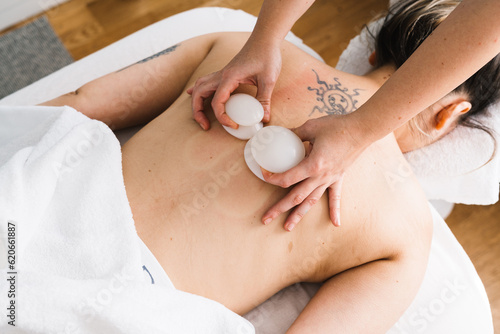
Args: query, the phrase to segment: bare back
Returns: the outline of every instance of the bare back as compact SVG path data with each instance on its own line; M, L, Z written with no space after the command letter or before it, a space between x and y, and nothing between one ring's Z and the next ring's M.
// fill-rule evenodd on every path
M325 195L307 214L293 232L283 230L284 214L268 226L261 225L261 217L269 207L288 191L262 182L247 169L243 157L244 143L225 132L210 112L211 129L205 132L192 120L190 96L183 92L168 109L147 125L123 147L123 171L127 193L139 235L156 257L178 289L197 294L216 300L238 313L245 313L284 287L300 281L323 281L345 270L374 261L399 256L406 247L423 247L419 235L426 235L430 220L427 203L393 136L389 136L369 147L348 171L344 180L341 211L343 227L335 228L329 220L327 203ZM311 57L290 44L284 42L282 72L273 94L271 124L295 128L311 118L323 116L335 109L348 113L358 107L374 93L374 85L367 80L337 71ZM208 54L193 74L186 86L190 86L198 77L222 68L242 46L246 39L246 34L235 33L217 36ZM254 90L246 86L239 91L255 94Z

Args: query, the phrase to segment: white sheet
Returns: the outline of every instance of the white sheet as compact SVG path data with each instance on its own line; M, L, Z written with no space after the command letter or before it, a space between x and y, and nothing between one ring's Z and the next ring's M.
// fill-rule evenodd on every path
M445 223L438 215L434 215L435 232L430 261L424 282L413 304L390 333L489 333L493 332L491 313L483 285L469 259ZM255 18L241 11L217 8L202 8L183 13L159 22L142 30L23 89L2 100L0 104L25 104L41 102L75 89L90 80L137 61L166 48L171 45L193 36L216 31L251 31L255 22ZM314 288L306 284L300 284L283 291L253 311L248 316L256 327L258 333L280 333L292 322L314 292ZM462 284L467 288L452 290L447 286L448 282ZM291 41L317 55L302 44L298 38L288 35ZM430 309L432 305L435 314L421 315L420 310ZM444 302L445 308L441 310L439 300ZM454 295L446 291L458 291Z

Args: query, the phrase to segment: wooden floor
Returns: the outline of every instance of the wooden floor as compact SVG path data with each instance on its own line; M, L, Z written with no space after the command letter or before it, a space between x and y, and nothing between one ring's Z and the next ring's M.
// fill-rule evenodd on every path
M263 0L87 0L72 0L45 13L54 29L73 57L77 60L135 31L164 18L192 8L210 6L217 6L240 9L257 16ZM341 52L351 38L358 34L363 25L372 19L378 12L387 6L387 0L358 0L354 1L336 0L317 0L305 15L297 22L292 31L320 54L329 65L335 65ZM500 333L500 202L495 205L482 207L458 205L446 221L474 263L485 285L492 307L496 332Z
M495 333L500 333L500 201L494 205L488 206L478 206L456 205L451 214L446 220L448 225L455 235L471 259L477 270L485 286L490 302L492 310L495 329Z

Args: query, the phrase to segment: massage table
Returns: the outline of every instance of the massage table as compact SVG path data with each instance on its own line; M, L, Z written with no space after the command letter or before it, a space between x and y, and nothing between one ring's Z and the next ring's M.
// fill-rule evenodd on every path
M388 333L493 333L491 310L483 284L469 258L437 211L429 203L434 221L434 232L429 262L423 283L413 302L404 314ZM223 8L198 8L170 17L145 28L22 89L0 100L0 105L34 105L74 90L91 80L134 63L181 41L195 36L213 32L226 31L252 31L256 18L242 11ZM301 283L284 289L244 316L254 325L256 333L284 333L314 294L319 285ZM286 39L320 60L319 55L307 46L298 38L290 33ZM138 129L129 129L116 133L122 144Z

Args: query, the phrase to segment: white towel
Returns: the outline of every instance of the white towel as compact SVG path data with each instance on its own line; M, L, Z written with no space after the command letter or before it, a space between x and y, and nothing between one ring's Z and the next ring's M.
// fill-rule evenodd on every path
M496 203L499 198L500 166L500 154L496 154L492 160L487 164L493 152L493 141L484 131L459 126L437 142L415 151L406 153L405 156L420 182L429 200L444 200L452 203L475 204L486 205ZM352 39L348 47L342 54L336 67L340 70L359 75L363 75L374 68L369 64L368 58L375 48L373 39L364 28L361 34ZM497 141L500 146L500 104L495 104L488 109L488 113L477 118L482 124L493 130ZM381 20L368 25L370 30L375 33Z
M121 153L118 141L109 128L99 121L92 120L68 107L0 107L0 258L0 277L1 333L247 333L253 333L254 329L249 322L216 302L164 286L154 285L144 279L137 235L125 191L121 168ZM13 267L5 261L9 222L15 224L16 258ZM14 319L16 327L9 325L11 311L6 308L13 300L15 304ZM8 291L13 289L7 279L13 275L15 296L9 296Z

